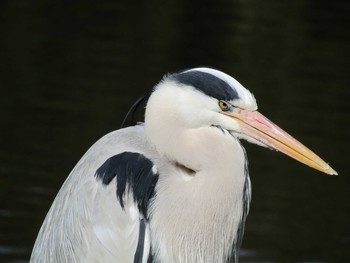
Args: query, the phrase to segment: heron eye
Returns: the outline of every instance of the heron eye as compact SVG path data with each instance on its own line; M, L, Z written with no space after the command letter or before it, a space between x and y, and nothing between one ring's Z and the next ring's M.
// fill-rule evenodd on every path
M219 103L219 105L222 111L226 111L230 110L230 106L227 102L220 100Z

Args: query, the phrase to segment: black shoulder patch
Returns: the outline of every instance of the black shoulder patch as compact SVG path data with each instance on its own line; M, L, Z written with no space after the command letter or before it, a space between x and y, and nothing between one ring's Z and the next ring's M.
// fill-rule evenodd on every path
M96 178L102 181L103 185L107 185L116 177L117 188L116 193L118 199L122 207L124 208L124 197L125 191L131 191L135 202L137 201L138 209L148 221L148 216L147 212L149 201L154 195L154 189L158 179L159 175L152 170L154 165L151 160L150 160L140 153L124 152L111 157L105 161L100 168L98 168L95 174Z
M202 92L207 95L215 98L219 100L234 100L239 98L237 91L226 82L223 80L211 74L205 72L195 71L190 71L172 74L169 77L180 83L193 86L194 87Z

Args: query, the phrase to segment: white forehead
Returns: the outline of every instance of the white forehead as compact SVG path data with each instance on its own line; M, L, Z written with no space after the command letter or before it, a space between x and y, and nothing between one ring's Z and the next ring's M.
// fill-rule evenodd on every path
M252 93L240 84L237 80L225 73L218 70L212 69L211 68L199 67L200 68L195 68L185 71L186 72L194 71L198 71L210 74L224 81L237 91L237 93L240 99L238 100L232 101L232 103L236 106L246 109L251 110L257 110L257 106L256 101Z

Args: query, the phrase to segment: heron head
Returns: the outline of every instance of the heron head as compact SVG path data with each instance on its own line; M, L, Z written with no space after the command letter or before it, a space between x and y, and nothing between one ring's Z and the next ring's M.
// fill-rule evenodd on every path
M240 139L244 139L250 142L279 151L311 167L329 174L337 174L332 168L314 153L257 111L257 105L254 96L236 80L230 76L218 70L207 68L196 68L168 75L155 87L147 105L146 116L146 129L151 130L152 136L158 136L156 132L168 130L170 135L170 128L176 135L176 130L181 131L185 129L194 129L206 126L215 126ZM152 128L147 125L147 117L150 123L155 120L159 120L158 124ZM171 120L171 126L166 122L163 120Z

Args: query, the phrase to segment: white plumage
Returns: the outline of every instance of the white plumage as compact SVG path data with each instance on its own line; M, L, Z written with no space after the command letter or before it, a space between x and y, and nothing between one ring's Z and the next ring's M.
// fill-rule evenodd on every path
M252 142L277 149L315 168L331 173L336 173L320 159L311 154L307 149L285 134L256 111L257 106L253 95L234 79L222 72L206 68L199 68L168 75L154 88L146 106L145 123L115 131L106 135L91 147L74 168L59 192L41 228L32 253L31 262L115 262L236 262L250 199L250 183L248 175L246 154L238 139L245 138Z

